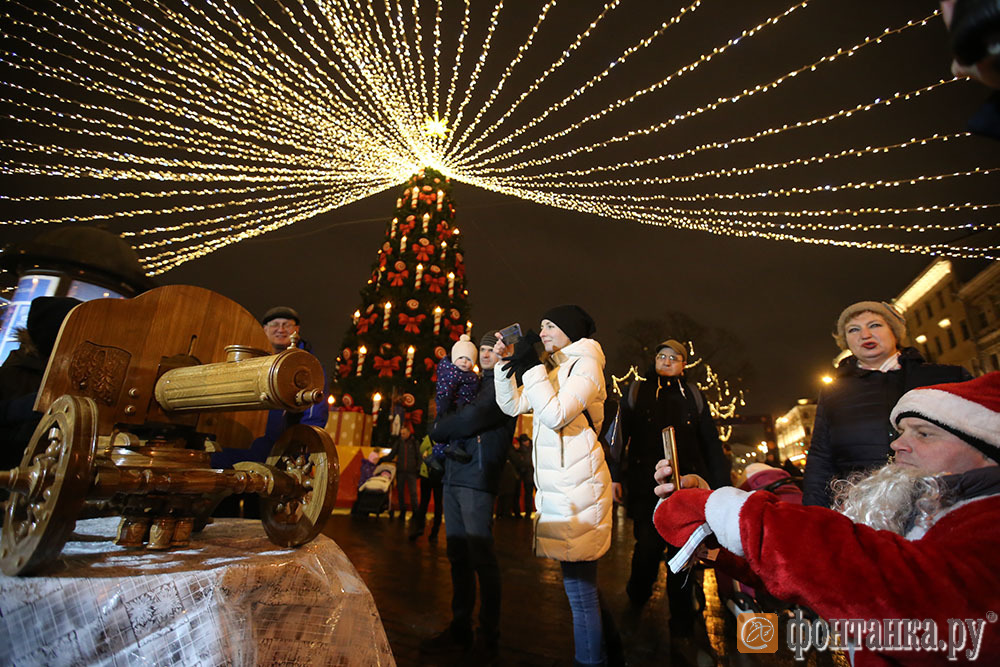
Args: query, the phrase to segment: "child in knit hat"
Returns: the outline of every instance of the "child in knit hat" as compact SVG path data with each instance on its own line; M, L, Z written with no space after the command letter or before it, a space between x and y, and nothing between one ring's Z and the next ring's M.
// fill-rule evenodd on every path
M452 348L450 358L446 357L438 363L435 401L437 416L439 418L471 402L479 392L480 378L473 369L477 358L478 350L468 335L462 334ZM457 443L446 445L435 443L428 464L435 468L440 467L445 455L463 463L471 461L471 456Z

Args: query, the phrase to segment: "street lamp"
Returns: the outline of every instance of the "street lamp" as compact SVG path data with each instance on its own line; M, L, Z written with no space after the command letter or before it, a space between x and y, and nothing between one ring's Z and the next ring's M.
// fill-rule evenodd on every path
M833 377L828 375L824 375L823 377L822 375L821 381L825 384L830 384L834 381Z

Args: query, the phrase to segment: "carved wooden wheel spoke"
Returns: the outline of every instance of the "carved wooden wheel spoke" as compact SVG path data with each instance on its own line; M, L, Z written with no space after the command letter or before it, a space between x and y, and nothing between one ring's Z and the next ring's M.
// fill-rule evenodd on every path
M275 444L265 464L297 480L300 491L289 497L261 497L261 515L264 528L271 542L283 546L297 546L309 541L319 533L333 508L336 499L339 480L339 463L334 444L326 432L316 427L298 424L289 428Z
M7 575L28 574L57 557L75 526L76 519L86 499L96 446L97 409L93 399L64 395L54 401L34 432L16 474L21 481L8 503L0 543L0 569Z

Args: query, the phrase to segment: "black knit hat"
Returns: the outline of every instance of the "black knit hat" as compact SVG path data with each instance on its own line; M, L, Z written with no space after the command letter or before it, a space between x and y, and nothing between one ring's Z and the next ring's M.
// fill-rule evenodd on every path
M296 310L286 306L277 306L268 310L261 319L261 324L266 325L270 320L281 318L294 320L296 325L300 325L300 318Z
M29 334L41 357L47 358L52 351L63 320L73 308L84 302L71 297L38 297L31 302L26 325Z
M492 331L483 335L479 344L480 348L484 347L484 346L492 348L496 345L498 339L495 332Z
M590 315L577 305L561 305L553 308L545 312L540 319L549 320L558 326L567 336L573 342L583 338L591 337L596 331L596 326Z

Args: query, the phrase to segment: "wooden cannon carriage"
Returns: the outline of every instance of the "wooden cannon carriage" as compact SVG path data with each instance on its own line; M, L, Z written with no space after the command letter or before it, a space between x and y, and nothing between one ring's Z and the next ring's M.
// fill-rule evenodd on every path
M0 473L0 487L10 489L0 541L0 570L9 575L30 574L58 556L87 505L98 501L122 516L115 542L126 547L161 549L187 545L193 531L201 530L218 501L232 493L259 493L263 528L272 543L290 547L307 543L319 533L335 503L339 478L338 460L333 442L324 430L300 424L289 427L274 446L265 464L242 462L229 469L211 469L210 453L220 447L247 448L255 437L264 433L268 409L303 411L323 398L324 375L321 365L309 352L291 348L274 355L258 321L238 304L214 292L191 286L165 286L128 300L101 299L76 306L64 320L34 407L45 414L33 434L18 468Z

